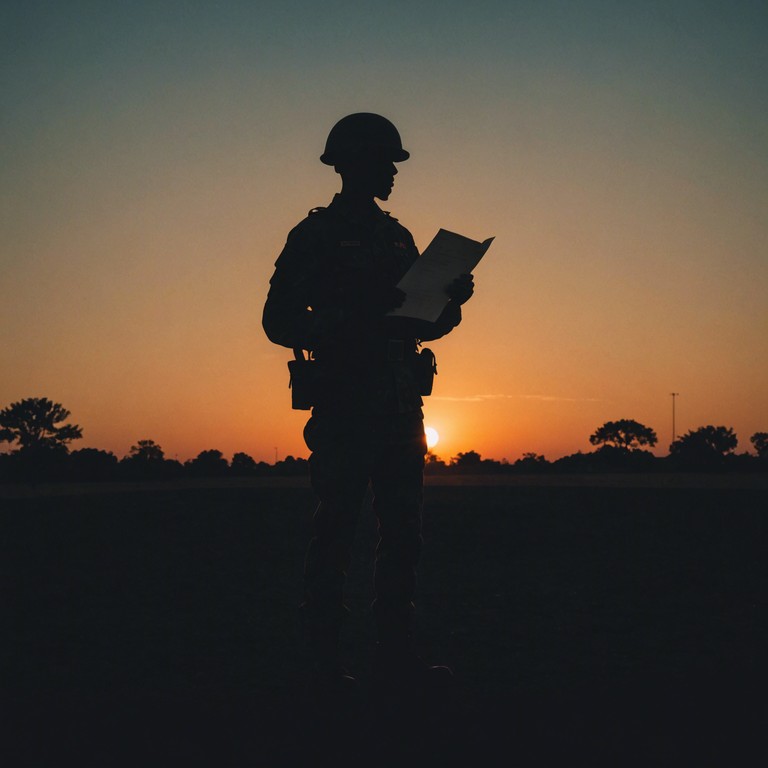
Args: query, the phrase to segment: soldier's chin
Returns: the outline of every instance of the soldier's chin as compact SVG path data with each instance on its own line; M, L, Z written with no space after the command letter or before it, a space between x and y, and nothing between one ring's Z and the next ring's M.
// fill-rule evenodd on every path
M388 188L389 189L379 191L375 195L375 197L385 202L389 197L391 193L392 189Z

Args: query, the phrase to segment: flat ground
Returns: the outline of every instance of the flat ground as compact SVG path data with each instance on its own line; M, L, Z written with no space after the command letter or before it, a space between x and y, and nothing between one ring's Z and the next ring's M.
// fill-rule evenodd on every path
M15 724L19 753L9 765L60 765L67 753L102 764L248 766L355 764L656 765L757 765L767 758L763 736L768 730L766 615L768 500L765 478L621 477L600 478L431 480L426 490L423 555L418 592L419 648L424 657L455 669L455 690L436 701L385 709L371 697L370 682L374 637L370 607L374 521L369 504L363 509L348 586L349 619L343 641L348 666L361 681L361 693L348 705L319 704L306 683L309 668L299 614L302 561L314 502L311 490L301 481L8 489L0 490L4 611L1 670L8 724Z

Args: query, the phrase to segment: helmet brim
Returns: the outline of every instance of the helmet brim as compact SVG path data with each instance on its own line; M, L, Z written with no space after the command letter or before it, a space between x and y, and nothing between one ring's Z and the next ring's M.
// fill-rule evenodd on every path
M379 149L377 148L375 153L386 157L393 162L402 162L409 159L410 153L404 149L398 148L385 148ZM320 161L329 166L334 166L343 161L350 158L350 155L345 156L329 152L325 152L320 157ZM363 154L367 152L369 148L359 149L357 154Z

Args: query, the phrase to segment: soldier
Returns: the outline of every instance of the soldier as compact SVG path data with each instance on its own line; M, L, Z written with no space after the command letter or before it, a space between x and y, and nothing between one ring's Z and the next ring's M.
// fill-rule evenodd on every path
M296 363L293 369L294 407L309 386L312 413L303 434L310 453L311 484L319 499L305 563L303 607L315 666L321 680L332 685L350 681L338 654L339 629L344 613L342 594L356 522L369 484L372 488L380 538L375 557L373 608L378 636L376 667L380 680L418 683L428 668L412 651L414 582L421 546L421 513L424 459L426 450L421 394L430 392L434 358L418 345L449 333L461 320L461 306L474 293L472 276L463 275L446 288L446 308L435 323L386 314L401 305L406 294L395 287L419 255L410 232L374 202L389 199L397 172L395 164L410 158L394 125L382 116L358 112L341 119L330 131L321 161L341 175L342 189L326 208L316 208L289 233L286 244L277 261L263 315L263 326L270 341L294 349L302 361L304 349L312 352L312 360Z

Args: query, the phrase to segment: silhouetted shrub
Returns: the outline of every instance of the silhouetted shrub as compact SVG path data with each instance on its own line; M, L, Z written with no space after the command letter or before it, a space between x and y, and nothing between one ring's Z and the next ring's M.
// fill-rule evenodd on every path
M642 471L653 469L657 459L651 452L638 449L631 450L624 448L605 445L592 453L592 471Z
M194 459L185 462L184 467L190 477L223 477L227 475L229 470L229 465L220 450L212 449L203 451Z
M756 432L749 438L759 458L768 459L768 433L764 432Z
M70 453L69 459L68 478L74 481L99 481L112 480L118 476L118 459L113 453L93 448L83 448Z
M551 465L543 455L539 455L534 452L525 452L521 458L514 462L513 467L515 472L528 473L536 474L547 471Z
M256 473L256 463L254 459L246 453L238 452L233 455L230 467L230 473L234 476L243 477L254 476Z
M183 474L183 467L178 461L165 459L163 450L153 440L141 440L138 444L132 447L128 456L124 457L119 463L119 477L129 480L164 480L177 478Z
M277 462L274 466L273 474L280 476L309 476L309 465L308 461L302 458L298 458L288 455L284 460Z
M445 474L448 468L445 462L436 455L430 451L426 454L425 461L424 474L433 475Z
M680 469L709 470L726 467L725 457L732 454L738 443L738 439L732 428L708 425L688 432L673 442L670 446L670 463L675 467Z
M51 445L43 448L27 449L21 449L8 456L9 482L35 483L46 482L60 482L67 479L68 469L68 452L66 446L60 445Z
M595 470L593 453L584 453L579 451L574 454L569 455L556 460L552 464L552 470L559 473L586 472L591 472Z

